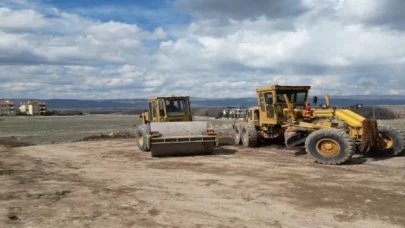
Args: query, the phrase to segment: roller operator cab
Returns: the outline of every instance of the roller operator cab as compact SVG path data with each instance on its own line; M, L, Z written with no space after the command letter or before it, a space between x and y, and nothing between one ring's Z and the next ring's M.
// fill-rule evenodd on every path
M192 115L191 111L190 98L187 96L172 96L170 97L157 97L148 99L148 111L141 114L142 123L145 124L152 122L169 122L188 121L192 121Z
M269 139L283 139L287 148L304 144L306 150L318 163L327 164L342 164L351 158L356 151L368 154L379 151L392 156L398 155L404 151L405 141L403 133L391 127L379 125L376 120L367 119L352 110L354 108L361 108L361 105L346 107L331 107L329 95L325 94L325 103L313 108L308 101L310 86L283 86L275 85L256 89L257 99L257 105L248 109L248 114L242 122L235 122L233 127L235 144L241 144L248 147L254 147L258 145L258 141L265 142ZM313 98L313 104L317 104L317 97Z
M153 157L184 155L211 154L218 143L217 135L211 125L208 121L193 121L189 96L172 96L170 97L157 97L148 99L148 110L141 114L142 121L142 125L138 126L135 134L138 147L141 151L150 151Z

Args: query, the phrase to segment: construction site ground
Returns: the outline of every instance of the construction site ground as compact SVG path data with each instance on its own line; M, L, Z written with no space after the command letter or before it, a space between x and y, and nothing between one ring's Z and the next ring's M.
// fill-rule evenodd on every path
M149 153L139 151L132 136L119 138L95 137L121 131L133 131L135 125L140 124L135 116L123 116L107 115L103 116L4 118L0 123L0 227L200 227L398 227L405 227L405 157L379 157L371 158L358 155L347 164L338 166L316 164L299 148L286 149L283 145L272 145L253 149L229 144L231 120L210 120L219 134L224 145L216 149L213 155L152 158ZM405 129L405 120L390 120L383 123Z

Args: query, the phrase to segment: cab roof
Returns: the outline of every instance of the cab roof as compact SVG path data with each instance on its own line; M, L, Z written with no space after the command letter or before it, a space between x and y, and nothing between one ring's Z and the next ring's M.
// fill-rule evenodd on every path
M312 87L310 86L292 86L274 85L270 85L272 86L261 87L256 89L257 92L271 91L276 90L308 90Z
M165 97L156 97L148 98L148 101L162 99L188 99L191 97L187 96L169 96Z

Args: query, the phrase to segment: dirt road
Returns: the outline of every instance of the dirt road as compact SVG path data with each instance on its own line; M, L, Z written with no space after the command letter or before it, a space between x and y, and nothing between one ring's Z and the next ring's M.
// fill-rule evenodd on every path
M369 227L405 227L404 209L405 201L405 156L387 159L356 159L350 164L343 166L330 166L318 165L297 150L286 150L275 145L252 150L233 146L218 148L212 156L177 157L167 158L151 158L149 153L139 152L133 140L111 140L107 141L84 142L12 148L0 148L0 227L191 227Z

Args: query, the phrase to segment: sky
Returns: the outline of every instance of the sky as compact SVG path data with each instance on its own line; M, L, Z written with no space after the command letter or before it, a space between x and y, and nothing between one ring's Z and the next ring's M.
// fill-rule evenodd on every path
M395 0L244 0L96 0L0 0L0 97L49 99L56 98L85 99L108 99L145 98L153 96L186 95L197 97L224 98L254 97L256 88L271 85L311 85L311 94L352 95L390 95L405 94L405 3Z

